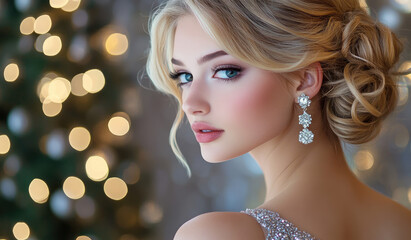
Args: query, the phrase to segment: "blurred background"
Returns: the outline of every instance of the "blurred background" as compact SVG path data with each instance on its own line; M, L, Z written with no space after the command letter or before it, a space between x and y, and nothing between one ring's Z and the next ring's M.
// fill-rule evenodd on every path
M194 216L211 211L238 211L259 206L264 198L264 184L260 169L248 155L220 164L209 164L202 160L198 145L186 122L178 132L178 140L194 175L189 179L184 169L175 158L168 144L168 133L175 115L176 105L172 99L153 90L144 70L149 42L147 23L150 13L161 1L139 0L0 0L0 239L16 239L45 240L49 239L98 240L138 240L171 239L180 225ZM411 106L408 100L411 75L401 78L399 86L400 98L396 112L387 120L380 137L370 143L358 146L344 145L347 160L352 170L364 183L411 209L411 147L410 142ZM403 70L411 68L410 42L411 36L411 0L367 0L370 14L394 30L404 41L406 47L399 64Z

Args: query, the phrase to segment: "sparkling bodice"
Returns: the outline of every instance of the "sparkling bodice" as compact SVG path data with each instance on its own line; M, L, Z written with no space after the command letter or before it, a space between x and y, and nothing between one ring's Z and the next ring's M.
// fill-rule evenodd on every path
M263 230L267 240L318 240L306 232L299 230L296 226L285 219L281 218L279 214L275 212L269 210L263 209L245 209L247 210L242 212L254 217L261 226Z

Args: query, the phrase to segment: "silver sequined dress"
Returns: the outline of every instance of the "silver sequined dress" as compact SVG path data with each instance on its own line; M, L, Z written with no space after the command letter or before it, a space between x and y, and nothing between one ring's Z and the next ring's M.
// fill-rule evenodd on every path
M308 233L300 230L295 226L291 223L285 219L281 218L278 213L269 210L263 209L245 209L247 210L242 212L254 217L261 226L263 230L267 240L319 240L314 237Z

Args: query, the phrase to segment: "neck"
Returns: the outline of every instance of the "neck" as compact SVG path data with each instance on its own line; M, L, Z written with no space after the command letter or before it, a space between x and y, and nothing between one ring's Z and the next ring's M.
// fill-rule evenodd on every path
M265 202L269 201L296 184L302 185L316 184L326 179L330 179L331 175L337 176L341 173L346 173L350 171L345 161L344 154L339 142L329 138L321 122L318 118L317 124L313 123L309 128L315 133L314 142L306 145L298 142L298 135L301 128L293 122L286 130L284 135L266 142L250 152L251 156L255 159L260 166L263 172L266 185L266 195Z

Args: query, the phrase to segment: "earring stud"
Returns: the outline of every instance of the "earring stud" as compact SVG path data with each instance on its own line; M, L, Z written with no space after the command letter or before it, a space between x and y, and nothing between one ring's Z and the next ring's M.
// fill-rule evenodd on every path
M312 119L311 115L306 112L306 109L310 106L311 102L311 100L309 100L309 96L308 96L303 93L298 97L298 102L300 106L303 110L303 114L299 116L299 124L303 126L303 130L299 132L299 142L303 143L304 144L308 144L313 142L314 135L308 128L311 123L312 123Z

